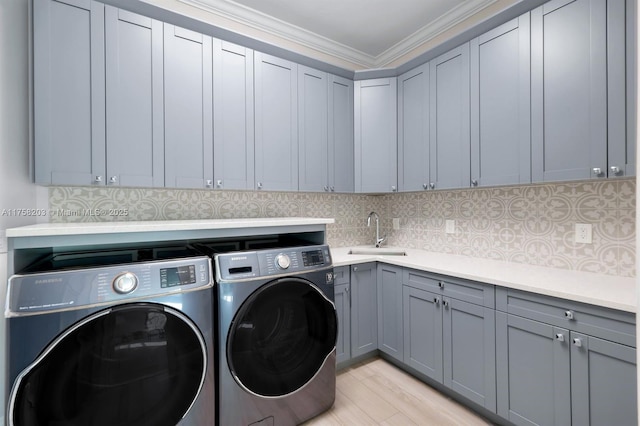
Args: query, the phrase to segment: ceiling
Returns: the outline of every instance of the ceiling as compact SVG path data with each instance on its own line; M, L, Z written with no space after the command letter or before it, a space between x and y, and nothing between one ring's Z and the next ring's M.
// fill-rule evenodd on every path
M381 68L389 65L467 19L476 15L500 0L281 0L176 0L182 3L260 32L279 37L287 41L355 65L361 68Z

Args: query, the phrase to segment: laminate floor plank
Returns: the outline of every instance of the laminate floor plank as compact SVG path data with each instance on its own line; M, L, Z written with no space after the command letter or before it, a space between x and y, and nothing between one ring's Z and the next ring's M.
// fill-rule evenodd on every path
M305 423L305 426L367 426L371 425L390 426L420 426L424 425L445 426L479 426L492 425L487 420L391 364L379 358L374 358L355 365L339 372L337 378L336 402L330 410Z

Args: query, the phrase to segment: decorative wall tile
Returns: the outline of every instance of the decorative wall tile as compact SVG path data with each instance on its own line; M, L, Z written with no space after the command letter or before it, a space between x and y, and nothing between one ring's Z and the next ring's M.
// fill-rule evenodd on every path
M619 179L565 183L376 195L246 191L226 191L123 188L119 187L51 187L49 191L49 204L54 213L51 222L83 222L94 221L280 217L333 217L336 223L327 226L327 241L334 246L372 245L375 239L375 226L366 227L366 217L373 210L380 216L380 233L387 236L387 244L466 256L631 277L635 277L636 199L636 179ZM593 227L593 244L574 243L574 223L591 223ZM127 209L127 216L108 215L97 216L86 213L96 209ZM445 223L447 219L456 220L456 233L445 234ZM400 219L400 230L392 230L392 218Z

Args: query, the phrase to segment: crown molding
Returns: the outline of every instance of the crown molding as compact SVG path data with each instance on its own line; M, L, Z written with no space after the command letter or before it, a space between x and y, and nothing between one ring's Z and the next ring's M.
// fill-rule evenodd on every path
M182 3L195 7L220 17L266 33L319 52L359 65L366 69L382 68L400 58L408 54L413 50L468 18L480 10L496 2L498 0L470 0L461 4L377 56L373 56L302 28L291 24L230 0L176 0Z

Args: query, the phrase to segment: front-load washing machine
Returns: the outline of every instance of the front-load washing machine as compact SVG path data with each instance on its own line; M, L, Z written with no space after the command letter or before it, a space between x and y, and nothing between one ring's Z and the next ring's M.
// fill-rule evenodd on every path
M337 316L334 303L333 270L329 248L325 245L309 246L229 253L216 255L215 260L219 334L218 407L219 425L296 425L331 408L335 400Z
M210 258L203 256L163 259L163 254L190 251L153 249L90 253L56 254L27 273L12 276L9 281L5 314L7 318L7 376L8 380L7 425L15 426L54 425L79 426L129 426L134 425L163 426L199 426L215 424L215 382L213 310L213 277Z

